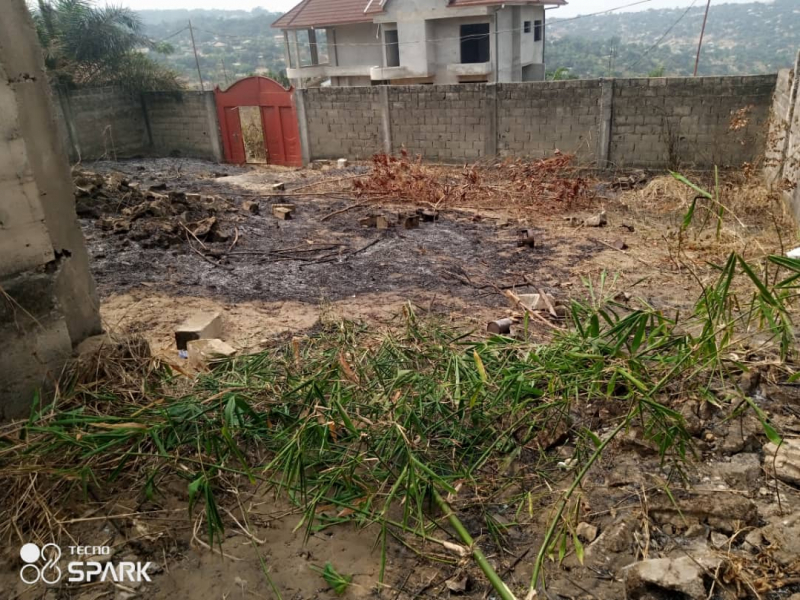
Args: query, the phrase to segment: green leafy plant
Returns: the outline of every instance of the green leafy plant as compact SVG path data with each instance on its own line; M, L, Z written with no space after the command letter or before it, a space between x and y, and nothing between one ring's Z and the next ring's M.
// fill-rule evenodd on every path
M351 583L353 576L340 574L333 566L330 562L326 562L323 569L313 565L309 568L320 574L337 595L343 595L347 590Z

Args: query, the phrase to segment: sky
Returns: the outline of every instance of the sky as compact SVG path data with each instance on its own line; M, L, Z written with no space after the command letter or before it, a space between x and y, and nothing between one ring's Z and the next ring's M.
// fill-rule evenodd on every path
M258 7L277 12L286 12L300 0L226 0L223 4L216 0L114 0L111 4L127 6L133 9L208 9L249 10ZM635 2L637 0L570 0L568 6L559 8L549 13L549 16L568 17L607 10ZM689 6L693 0L650 0L644 3L624 9L629 11L662 8L675 8ZM712 0L713 4L750 2L755 0ZM703 5L706 0L694 0L697 6ZM103 4L101 0L97 3Z

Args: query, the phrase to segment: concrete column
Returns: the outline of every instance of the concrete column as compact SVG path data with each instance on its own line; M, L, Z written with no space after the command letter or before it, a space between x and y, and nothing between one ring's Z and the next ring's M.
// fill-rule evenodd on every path
M307 31L309 42L311 62L312 65L319 65L319 56L317 42L316 33L314 29L308 29Z
M393 150L390 107L388 93L388 86L383 85L378 87L379 95L379 99L381 107L381 119L383 139L383 149L386 154L392 154Z
M609 165L609 161L613 108L614 79L606 79L600 78L600 85L601 89L600 96L598 135L596 149L596 162L598 167L605 168Z
M485 94L485 122L484 145L484 157L489 158L497 156L498 139L497 130L497 84L492 83L484 86Z
M310 145L310 139L308 130L308 126L306 106L307 89L295 89L293 93L293 98L295 106L295 110L298 121L299 132L301 147L301 152L302 162L304 166L309 164L312 159L312 153Z
M212 154L216 162L224 162L224 157L217 109L215 99L215 95L213 91L208 91L204 93L204 103L206 111L206 116L208 124L208 128L210 148Z
M24 0L8 0L0 20L0 155L8 159L0 161L0 287L5 293L0 299L0 420L27 414L35 390L52 388L73 345L101 330L97 298L82 234L76 217L72 183L66 150L55 123L54 107L38 41Z

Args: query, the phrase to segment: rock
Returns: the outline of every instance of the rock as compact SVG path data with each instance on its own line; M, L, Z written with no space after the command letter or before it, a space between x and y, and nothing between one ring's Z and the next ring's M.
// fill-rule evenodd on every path
M377 215L367 215L367 216L359 218L359 225L363 227L376 227L377 221Z
M438 220L439 216L439 211L431 209L424 209L420 208L415 211L420 217L423 222L433 222Z
M698 564L699 560L686 556L674 559L668 558L650 559L635 563L626 569L625 576L625 585L626 597L630 600L638 600L646 598L676 598L676 594L683 594L692 599L705 599L707 594L703 579L705 565ZM663 591L657 595L656 591Z
M739 386L744 394L748 396L752 396L758 388L761 381L761 373L757 370L751 370L743 373L740 378L739 382Z
M755 549L759 548L763 545L764 541L762 533L759 529L754 529L748 533L744 539L744 544L749 546L751 549Z
M760 446L760 437L764 435L763 426L752 412L747 412L736 418L719 425L716 430L718 441L716 449L724 454L735 454L742 451L751 452L757 451Z
M279 183L274 183L270 188L274 191L285 191L285 183L283 182L277 182Z
M588 543L592 542L596 539L598 534L598 530L597 526L584 522L580 522L576 528L576 533L579 538Z
M198 313L190 317L175 330L176 347L180 350L186 350L188 342L192 340L219 338L222 333L222 320L221 313L216 312L214 313Z
M345 158L341 158L337 160L337 168L342 169L346 168L349 164L349 160Z
M792 566L793 571L800 564L800 511L787 516L774 516L767 525L759 530L763 538L769 545L767 550L774 560L783 567Z
M469 580L469 576L466 574L459 576L455 576L451 578L446 580L445 584L449 591L455 594L462 594L466 592L468 587Z
M765 456L764 464L768 472L776 477L780 480L793 485L800 485L800 439L784 439L783 444L779 447L772 443L767 444L764 448Z
M702 432L703 426L702 422L696 412L697 404L690 400L683 403L680 408L679 411L684 420L685 427L688 433L694 436L696 436Z
M398 220L404 229L414 229L419 227L420 217L416 214L408 214L404 215L399 215Z
M530 229L519 230L519 233L517 245L520 247L524 247L535 248L535 242L534 231Z
M630 551L629 550L633 541L633 534L636 527L636 520L632 518L628 517L619 520L615 523L605 529L587 549L587 555L598 555L602 557L609 552L617 553Z
M724 534L716 532L712 532L710 536L711 545L717 549L721 549L725 548L728 544L729 537Z
M697 522L706 524L714 529L730 535L745 525L755 525L758 519L758 510L752 501L738 493L724 491L712 492L687 492L673 489L672 494L674 501L665 493L652 496L648 505L648 513L657 523L670 523L677 527L685 527Z
M611 246L618 250L623 251L628 249L628 246L625 241L621 239L617 239L611 243Z
M701 537L705 538L708 534L708 528L696 521L687 527L684 537L689 538Z
M199 339L195 340L190 340L187 344L188 356L191 366L200 367L207 365L212 367L222 359L230 358L236 354L236 350L228 344L221 340L217 339Z
M719 462L714 464L713 468L732 488L744 491L754 489L757 485L761 472L761 463L758 455L751 453L743 453L732 456L729 462Z
M604 227L607 223L606 211L601 211L600 213L594 216L584 219L583 225L587 227Z
M273 204L271 207L273 216L281 220L290 220L292 217L292 213L294 210L294 205L288 204Z
M246 201L242 203L242 209L247 212L254 214L259 214L260 210L260 206L258 201Z
M106 332L106 333L96 335L88 337L78 344L74 350L74 355L78 357L89 354L102 354L105 347L115 346L119 344L121 340L118 338Z
M538 292L533 294L520 294L518 297L521 304L528 309L534 311L548 311L549 309L548 303ZM555 300L550 294L544 294L551 305L555 305Z
M378 215L375 220L375 225L377 229L384 230L388 229L393 225L387 217L383 215Z

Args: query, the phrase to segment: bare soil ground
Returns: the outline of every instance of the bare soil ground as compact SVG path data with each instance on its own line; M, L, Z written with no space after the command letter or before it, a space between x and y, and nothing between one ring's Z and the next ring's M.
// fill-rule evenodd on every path
M373 169L368 163L328 170L222 166L193 160L163 159L94 163L91 171L137 183L133 194L127 184L102 194L93 189L78 200L106 327L114 333L143 335L160 358L181 368L173 340L174 327L195 311L221 310L228 344L249 353L304 334L337 318L364 321L377 328L392 328L406 303L482 335L488 320L521 314L502 292L551 294L557 306L597 294L674 313L689 308L718 273L713 266L734 250L755 261L790 244L794 229L775 199L740 173L723 175L723 195L729 212L718 232L714 207L698 202L696 225L681 233L682 218L696 194L668 176L633 177L624 190L615 177L582 175L587 190L573 197L536 197L517 187L507 193L487 165L479 188L465 168L435 167L451 188L467 190L454 200L360 192L352 183ZM377 588L381 554L374 549L379 531L349 524L325 528L306 537L300 514L286 499L258 487L238 491L237 502L225 507L229 527L220 547L209 551L197 521L187 517L186 485L175 483L173 497L153 502L122 495L112 502L85 497L77 486L55 518L72 539L112 546L119 556L154 562L154 581L136 588L108 585L50 588L20 584L15 547L4 553L8 567L0 572L1 597L93 600L133 598L219 600L275 597L261 570L265 563L283 599L334 598L335 594L310 566L332 562L354 576L345 598L496 598L468 558L458 558L432 543L390 541L385 588ZM766 475L762 446L767 440L753 414L712 411L686 414L697 444L685 474L665 470L657 449L631 431L589 473L575 511L598 531L584 537L585 560L568 551L560 566L548 566L547 598L624 598L625 567L637 560L658 556L733 557L747 543L752 561L730 560L748 575L711 574L733 587L712 587L707 597L755 597L786 598L799 590L800 491ZM508 584L524 589L557 493L570 483L569 473L552 473L550 492L539 490L524 509L496 498L493 511L506 542L497 545L483 520L464 509L462 518ZM761 408L787 433L799 435L800 398L791 387L763 384ZM203 214L159 213L158 206L135 217L137 198L154 185L156 196L147 202L195 202L194 193L210 199ZM365 216L413 213L418 208L438 212L438 218L408 230L399 225L383 230L359 224ZM531 321L530 333L544 342L564 321L544 314ZM569 436L558 436L542 450L568 459L575 447ZM270 210L273 203L295 204L291 220L276 219ZM671 498L663 490L682 479L692 491ZM644 598L684 598L684 593L653 588ZM608 224L595 228L580 223L604 211ZM532 231L535 247L519 246L520 230ZM598 406L596 414L576 416L578 424L607 414L608 408ZM275 182L285 182L285 191L271 189Z

